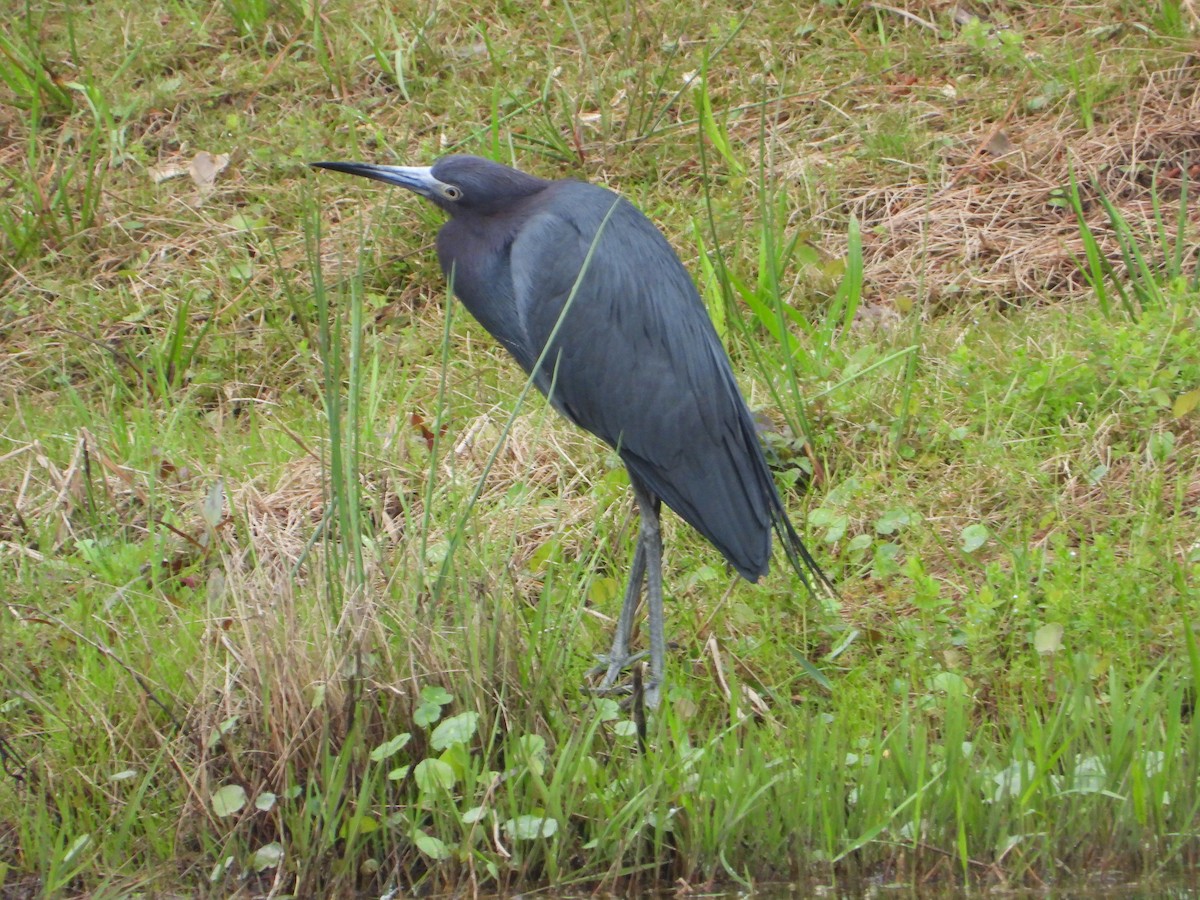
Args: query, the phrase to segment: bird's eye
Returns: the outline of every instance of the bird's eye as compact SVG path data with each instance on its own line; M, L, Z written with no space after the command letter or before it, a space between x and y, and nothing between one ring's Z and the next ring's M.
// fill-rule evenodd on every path
M446 185L443 190L443 195L450 200L457 200L463 195L459 188L452 185Z

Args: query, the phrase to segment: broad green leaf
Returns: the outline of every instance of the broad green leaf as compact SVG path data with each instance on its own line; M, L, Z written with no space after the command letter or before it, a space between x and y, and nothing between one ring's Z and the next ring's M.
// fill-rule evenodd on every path
M486 818L489 812L488 808L484 806L477 806L468 810L462 814L462 820L464 824L474 824Z
M411 739L411 733L401 733L376 747L370 754L370 760L373 762L380 762L389 758L399 751L409 743Z
M1159 431L1151 434L1148 443L1148 450L1151 458L1154 462L1163 463L1172 455L1176 444L1176 437L1171 431Z
M62 861L63 865L69 866L73 864L83 852L90 845L92 841L90 833L84 833L75 839L63 854Z
M878 534L885 535L893 534L900 528L911 523L911 515L908 511L901 509L891 509L878 518L875 524L875 529Z
M236 728L240 718L239 716L231 716L220 723L210 734L206 743L208 748L211 749L219 744L223 736Z
M1195 388L1177 397L1172 406L1172 413L1175 418L1182 418L1196 410L1200 405L1200 388Z
M442 860L448 858L451 854L446 844L438 838L429 835L418 829L413 836L414 842L419 850L424 854L435 860Z
M808 523L815 527L824 527L832 523L838 516L838 512L822 507L818 507L808 512L807 517Z
M848 542L846 546L847 553L862 553L872 545L874 538L870 533L863 533L857 535Z
M220 788L211 796L211 804L217 817L228 817L238 812L246 806L247 796L245 789L239 785L231 784Z
M237 213L225 221L225 225L234 230L251 232L263 227L267 224L267 220L261 217L253 217L244 213Z
M436 703L421 703L414 713L413 720L417 725L424 728L436 723L441 716L442 709L440 704Z
M449 764L437 759L425 759L416 765L413 774L419 789L424 792L446 791L452 788L455 783L455 775L453 769Z
M518 740L518 745L525 756L537 756L544 755L546 751L546 743L545 738L537 734L527 734L521 736Z
M379 829L380 825L379 821L370 815L356 815L344 821L339 831L339 835L343 840L348 838L355 833L362 835L369 834Z
M278 842L272 842L260 848L254 853L251 863L251 868L257 873L279 865L284 860L284 849L282 844Z
M476 733L479 719L478 713L472 711L462 713L448 718L443 721L435 728L430 737L430 745L434 750L441 751L454 744L464 744L470 741Z
M454 772L456 781L463 780L472 769L473 761L470 751L466 743L455 742L445 749L437 758L451 767Z
M520 737L517 742L519 750L518 758L527 763L531 770L540 776L545 770L547 753L545 740L541 735L533 734L527 734Z
M516 840L532 840L540 837L545 838L553 836L558 831L558 822L554 819L549 817L529 815L521 815L505 822L503 827L510 837Z
M1034 639L1035 648L1039 654L1047 655L1057 653L1061 648L1064 629L1060 623L1047 623L1037 629Z
M620 717L620 705L617 701L609 697L599 697L593 699L593 706L600 721L611 721Z
M974 524L964 528L961 533L962 547L965 552L970 553L975 551L982 547L988 540L990 536L990 532L986 526L981 524Z
M431 703L443 706L453 702L453 696L444 688L439 685L427 685L421 689L420 696L422 703Z

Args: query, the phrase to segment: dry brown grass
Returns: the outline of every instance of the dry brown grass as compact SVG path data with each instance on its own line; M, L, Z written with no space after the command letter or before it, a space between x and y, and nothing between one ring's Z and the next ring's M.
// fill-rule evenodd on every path
M1150 74L1134 104L1088 134L1067 115L993 122L961 135L946 153L943 183L931 185L918 177L904 183L876 185L852 194L846 205L863 223L867 300L875 304L927 297L935 306L959 302L964 298L985 298L1016 304L1080 295L1089 289L1078 262L1086 257L1075 214L1061 203L1073 169L1080 184L1088 225L1118 272L1124 271L1119 248L1103 208L1094 198L1093 183L1111 199L1133 228L1157 244L1152 196L1155 174L1160 199L1177 202L1183 171L1194 181L1200 172L1200 93L1195 88L1197 69L1188 61L1174 68ZM1174 240L1175 208L1167 201L1161 215L1169 242ZM1200 204L1188 207L1189 237L1200 227Z

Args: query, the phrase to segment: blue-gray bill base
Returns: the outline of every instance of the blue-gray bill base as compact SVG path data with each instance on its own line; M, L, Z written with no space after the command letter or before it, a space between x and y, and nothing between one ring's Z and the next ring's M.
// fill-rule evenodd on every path
M754 420L741 394L727 356L691 278L662 233L632 204L605 188L574 180L549 181L479 157L453 154L426 168L323 161L311 165L405 187L449 214L435 241L441 268L464 306L507 350L559 412L615 449L627 468L640 515L640 527L628 583L612 647L596 674L604 673L598 690L613 690L621 671L636 658L629 655L632 626L645 584L648 605L650 673L644 700L653 709L661 699L665 670L660 513L663 502L711 542L743 577L755 582L768 571L774 529L792 566L810 593L833 595L833 588L789 520L758 441Z

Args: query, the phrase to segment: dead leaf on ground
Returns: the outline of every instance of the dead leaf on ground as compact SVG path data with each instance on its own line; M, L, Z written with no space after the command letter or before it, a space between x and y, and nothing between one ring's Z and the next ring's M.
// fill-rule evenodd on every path
M202 193L209 193L214 187L217 176L228 166L230 158L228 154L211 154L206 151L200 151L192 160L188 171L193 181Z
M206 151L199 151L189 162L179 160L166 162L148 169L152 181L156 184L188 174L202 194L208 194L214 187L217 176L228 166L230 159L229 154L212 154Z
M187 163L177 162L168 162L155 166L151 167L148 172L152 181L156 184L181 176L187 173L189 168Z
M1002 157L1012 152L1015 148L1013 143L1007 134L1001 130L992 135L986 144L985 148L988 153L995 157Z

